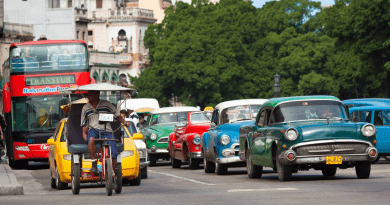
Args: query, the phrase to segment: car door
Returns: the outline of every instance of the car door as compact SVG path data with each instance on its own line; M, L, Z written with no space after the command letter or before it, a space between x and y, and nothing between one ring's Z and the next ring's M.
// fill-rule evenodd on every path
M377 142L377 148L379 153L384 154L390 154L390 119L388 114L390 113L389 111L385 110L375 110L374 113L373 120L373 124L375 125L377 132L377 138L376 136Z
M215 160L217 157L214 152L214 148L216 145L216 141L218 134L218 128L220 125L219 109L215 109L212 118L212 123L216 124L215 125L210 127L208 132L209 136L208 140L207 141L207 148L209 155L211 159Z
M64 121L60 121L57 126L53 136L51 137L53 138L56 145L50 145L49 148L49 158L50 168L52 173L55 173L55 163L56 149L58 134L59 131L63 122Z
M266 151L266 133L267 129L266 124L268 120L268 114L269 110L265 108L263 108L260 113L259 117L256 120L257 130L253 132L253 135L252 142L249 142L250 146L250 154L252 157L252 162L257 165L260 165L264 163L264 155Z

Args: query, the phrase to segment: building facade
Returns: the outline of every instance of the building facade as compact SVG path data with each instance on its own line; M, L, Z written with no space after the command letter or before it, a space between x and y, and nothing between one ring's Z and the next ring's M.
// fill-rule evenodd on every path
M78 39L87 41L87 32L89 20L87 18L87 0L4 0L4 21L10 23L28 24L33 26L33 35L35 36L34 40L37 40L40 36L45 35L49 40L72 39Z

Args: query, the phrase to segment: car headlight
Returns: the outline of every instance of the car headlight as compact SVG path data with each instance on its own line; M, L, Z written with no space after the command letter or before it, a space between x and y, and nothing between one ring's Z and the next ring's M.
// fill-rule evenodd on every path
M290 141L295 141L298 137L298 133L296 129L292 128L288 129L285 133L285 138Z
M157 139L157 135L154 133L153 132L150 136L150 139L153 141Z
M362 130L361 130L364 136L369 137L373 137L371 136L375 135L376 131L375 126L371 124L365 124L362 128Z
M65 154L64 156L63 154L63 159L69 161L71 160L71 154Z
M147 150L142 149L137 150L139 151L139 157L141 158L145 158L146 156L145 157L146 151Z
M201 139L199 135L197 135L199 134L195 135L193 139L193 143L196 145L199 145L201 141Z
M227 135L222 135L220 139L220 143L223 145L228 145L230 142L230 137Z
M134 150L129 150L131 151L123 151L121 154L121 156L122 158L132 156L134 155Z

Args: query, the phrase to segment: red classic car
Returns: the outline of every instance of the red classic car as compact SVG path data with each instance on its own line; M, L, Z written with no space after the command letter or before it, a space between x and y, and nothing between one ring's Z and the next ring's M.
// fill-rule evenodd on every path
M187 119L181 119L180 123L175 126L174 132L171 133L169 137L169 143L168 150L171 157L171 163L173 168L181 168L181 161L189 161L189 165L191 169L195 169L199 167L200 162L202 161L201 150L200 144L203 133L207 131L210 127L210 119L206 116L204 112L189 112Z

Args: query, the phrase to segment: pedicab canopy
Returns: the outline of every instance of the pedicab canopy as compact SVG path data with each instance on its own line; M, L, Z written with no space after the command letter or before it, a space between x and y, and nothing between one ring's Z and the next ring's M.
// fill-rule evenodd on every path
M83 106L87 103L87 99L81 99L71 103L66 106L68 111L67 132L68 145L69 149L71 145L87 145L87 142L83 139L82 135L81 118L81 114ZM98 91L122 91L131 92L131 97L135 96L137 92L133 89L123 87L105 83L99 83L95 84L91 84L72 88L59 92L62 94L71 94L80 91L91 91L89 90ZM115 139L120 140L117 142L121 142L122 132L120 128L120 124L118 121L110 122L111 127L114 132ZM82 151L88 152L88 146L76 146L77 150L79 148L81 153Z

